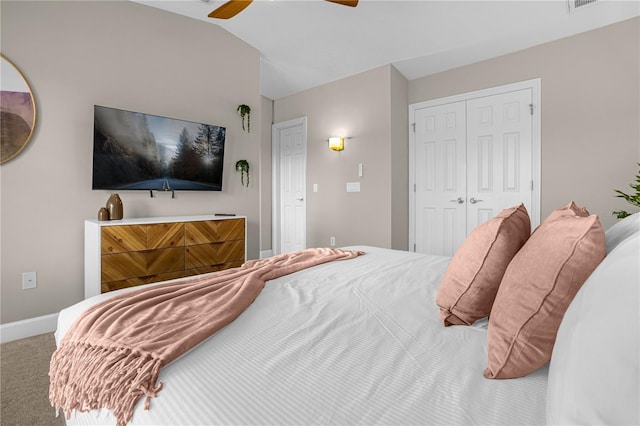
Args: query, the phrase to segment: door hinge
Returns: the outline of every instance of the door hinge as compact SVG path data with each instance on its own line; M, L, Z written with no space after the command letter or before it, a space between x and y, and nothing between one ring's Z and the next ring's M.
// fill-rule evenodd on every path
M532 179L530 182L530 190L533 191L534 189L534 182Z
M416 187L417 189L415 182L413 185L413 192L416 192L417 191Z
M413 247L413 251L416 252L416 245L414 242Z
M532 102L530 105L529 103L530 110L530 114L533 115L534 115L534 105Z
M415 134L415 122L413 123L411 123L412 130Z

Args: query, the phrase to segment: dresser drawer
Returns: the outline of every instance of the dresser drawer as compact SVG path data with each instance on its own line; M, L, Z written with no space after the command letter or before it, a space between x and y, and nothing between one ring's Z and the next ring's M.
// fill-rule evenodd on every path
M190 221L185 217L179 217L185 220L169 220L163 221L152 217L148 222L144 219L135 219L113 222L85 221L85 297L117 289L237 267L244 263L246 254L246 217L220 218L213 216L199 216Z

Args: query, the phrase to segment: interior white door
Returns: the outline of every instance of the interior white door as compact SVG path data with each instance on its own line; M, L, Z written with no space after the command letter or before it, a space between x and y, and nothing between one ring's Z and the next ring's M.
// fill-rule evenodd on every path
M410 242L416 252L451 256L472 230L504 209L523 203L529 212L533 229L539 222L539 108L539 79L522 82L409 106L414 131L410 135L410 184L414 186L410 198Z
M531 89L525 89L516 91L478 98L467 101L467 232L498 214L502 209L523 203L529 212L532 212L532 122L531 105L533 105Z
M305 200L306 176L306 118L273 124L274 172L274 228L273 232L274 238L273 250L274 254L298 251L306 248L306 204Z
M465 102L458 102L416 110L415 115L415 196L416 200L415 223L415 251L423 253L436 253L451 256L466 236L466 131Z

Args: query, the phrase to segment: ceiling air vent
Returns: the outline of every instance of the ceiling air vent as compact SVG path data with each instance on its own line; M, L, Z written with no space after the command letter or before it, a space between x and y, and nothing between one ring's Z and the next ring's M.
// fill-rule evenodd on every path
M570 13L582 8L586 7L591 6L599 0L567 0L568 4L568 8Z

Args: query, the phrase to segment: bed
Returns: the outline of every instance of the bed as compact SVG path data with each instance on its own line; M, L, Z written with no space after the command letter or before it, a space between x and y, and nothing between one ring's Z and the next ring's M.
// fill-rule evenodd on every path
M553 367L555 359L527 376L508 380L488 380L482 375L487 365L487 319L477 321L470 326L443 327L434 299L451 258L366 246L352 246L345 249L365 251L364 255L349 260L327 263L267 282L255 302L230 324L161 370L160 379L164 386L147 411L139 400L130 425L223 424L227 425L346 424L490 424L528 425L590 421L610 423L639 419L637 406L628 406L629 400L638 402L638 280L637 253L640 242L637 219L606 238L611 252L594 273L599 280L588 280L578 294L581 309L593 318L610 314L607 309L594 310L582 299L617 273L616 245L626 268L621 277L634 285L626 285L634 296L620 295L630 306L623 338L627 357L618 367L633 378L620 390L626 393L613 403L610 396L592 406L588 417L581 417L580 384ZM89 298L60 312L56 337L58 344L76 317L88 307L126 289ZM73 414L67 425L114 425L115 417L106 409ZM558 364L572 365L565 355L577 344L571 341L558 357ZM587 380L617 380L617 372L610 372ZM626 413L607 418L607 409L619 410L621 403ZM601 359L610 366L618 352L612 351ZM621 340L608 334L609 346ZM571 314L571 320L578 323L580 312ZM569 414L562 412L564 403L573 409ZM572 331L563 330L564 322L557 338ZM565 392L568 388L574 393L568 401ZM555 399L549 403L547 392L552 392ZM582 371L572 371L572 375L580 376ZM607 404L602 412L597 404ZM603 397L596 391L590 396Z

